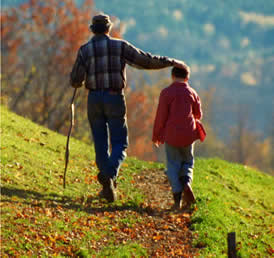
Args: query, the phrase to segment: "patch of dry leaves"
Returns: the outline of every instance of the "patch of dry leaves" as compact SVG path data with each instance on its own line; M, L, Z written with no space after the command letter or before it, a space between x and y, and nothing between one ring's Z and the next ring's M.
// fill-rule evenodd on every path
M142 241L143 245L148 249L150 257L193 257L198 255L198 249L192 246L193 234L189 229L190 221L190 214L188 213L171 211L170 208L172 206L173 202L171 189L166 176L163 171L155 170L146 170L135 176L135 183L138 188L144 192L147 197L146 206L151 209L152 215L148 214L146 218L147 222L142 229L144 233Z
M100 232L98 239L90 238L88 245L89 251L94 251L97 253L110 243L117 245L125 244L129 241L138 243L145 247L150 257L193 257L198 255L198 249L192 246L193 234L189 229L190 221L190 213L176 212L169 210L173 203L171 191L169 184L166 177L162 171L152 170L145 170L135 175L133 184L146 195L146 201L139 207L134 207L130 206L120 207L116 206L110 207L97 200L96 204L87 202L83 205L79 199L55 202L51 200L35 199L26 200L21 202L20 199L14 197L6 198L10 193L4 189L3 193L2 204L13 209L14 213L10 213L9 222L2 221L2 229L6 231L10 230L14 233L10 234L7 239L4 235L1 241L2 246L1 253L2 257L19 256L23 255L34 256L42 256L41 249L46 250L49 256L62 255L73 257L79 257L78 253L81 243L88 233L93 232ZM63 222L70 227L57 231L55 224ZM20 248L8 247L11 241L20 243L24 248ZM74 210L80 210L84 212L80 217L73 218ZM132 218L133 223L125 222L130 218Z

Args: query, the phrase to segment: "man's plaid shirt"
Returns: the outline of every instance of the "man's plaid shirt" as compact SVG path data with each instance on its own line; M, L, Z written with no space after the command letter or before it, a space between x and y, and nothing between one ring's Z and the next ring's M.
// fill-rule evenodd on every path
M108 35L96 35L87 43L80 47L76 60L71 73L71 85L74 87L80 87L85 80L85 87L92 90L101 89L111 89L116 90L123 89L126 85L126 80L125 65L127 64L135 67L139 69L159 69L172 66L174 60L167 57L157 56L153 56L149 53L144 52L141 50L136 48L127 41L109 37Z

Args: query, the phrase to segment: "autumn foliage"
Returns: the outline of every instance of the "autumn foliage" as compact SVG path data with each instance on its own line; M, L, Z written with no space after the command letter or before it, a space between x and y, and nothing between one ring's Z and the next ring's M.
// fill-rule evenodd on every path
M141 158L145 160L156 160L157 158L156 154L155 154L151 140L152 129L154 121L155 114L157 106L157 102L150 99L145 93L142 89L138 90L134 90L129 89L127 92L127 102L128 114L129 136L129 140L130 144L129 151L129 155L134 156Z
M31 0L19 7L6 10L1 17L2 21L1 31L3 44L2 43L3 78L2 77L4 95L8 97L8 103L11 108L18 113L29 117L36 122L47 126L58 131L61 131L68 117L67 103L71 93L68 83L68 76L70 68L73 62L78 48L89 36L88 23L93 6L91 1L86 1L82 8L78 8L73 1L64 0L60 1L52 0L47 1Z
M78 48L88 40L91 36L89 29L91 17L95 13L93 1L89 0L83 2L82 6L78 7L74 1L68 0L63 0L59 1L55 0L44 1L40 0L31 0L17 8L6 9L1 16L2 54L2 75L3 93L10 108L18 113L29 117L34 121L60 132L66 132L69 115L69 104L72 93L72 90L69 85L69 74L77 53ZM82 90L76 105L78 114L85 113L85 107L86 101L84 98L86 92ZM114 36L119 36L119 29L113 29Z
M1 14L1 102L7 104L11 110L53 130L66 134L69 127L70 111L69 107L73 91L69 84L69 75L79 47L87 41L93 35L89 30L90 19L96 12L93 0L85 0L81 6L77 6L75 1L69 0L30 0L18 7L4 9ZM224 139L219 139L213 129L214 117L223 103L215 103L215 86L211 87L207 90L197 89L203 103L204 121L208 134L206 141L201 145L197 144L196 154L207 157L214 156L258 167L264 170L273 171L273 131L267 139L263 139L259 136L240 124L235 125L227 144ZM156 151L151 141L152 129L160 91L164 87L168 86L169 73L161 73L156 80L149 73L151 84L146 86L146 80L139 80L141 72L137 70L134 74L136 87L132 86L130 80L126 92L130 144L128 151L129 155L148 160L163 160L163 151ZM75 104L76 114L76 124L73 130L73 136L90 143L90 130L86 115L86 105L87 91L83 88L78 91ZM113 37L121 37L119 26L115 25L111 32ZM255 143L258 155L250 152ZM192 87L196 88L195 79ZM115 24L116 18L111 17Z
M79 47L87 41L92 35L89 29L90 20L95 12L93 0L86 0L80 8L72 0L51 0L47 1L37 0L31 0L17 8L8 9L4 11L1 17L2 52L2 98L12 110L56 131L66 134L68 128L70 115L69 105L73 90L69 85L69 75ZM145 94L140 91L127 90L128 117L131 144L129 154L148 159L156 159L151 143L147 135L153 123L154 107ZM73 133L75 137L90 141L90 131L86 116L86 90L80 89L76 99L76 125ZM112 36L121 37L118 27L114 27L111 32ZM115 17L111 18L115 23Z

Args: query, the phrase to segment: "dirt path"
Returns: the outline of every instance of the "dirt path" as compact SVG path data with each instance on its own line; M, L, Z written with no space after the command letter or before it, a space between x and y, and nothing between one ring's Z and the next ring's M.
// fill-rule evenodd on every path
M173 203L170 186L166 176L163 171L155 170L145 170L135 176L135 182L137 186L147 197L147 203L152 207L158 209L165 210L169 209L172 205Z
M100 200L97 193L91 195L88 201L81 197L74 199L67 199L52 197L33 191L5 188L1 189L6 199L5 207L8 211L9 217L6 216L5 225L14 229L14 235L8 235L2 239L2 245L10 248L3 257L18 256L33 256L41 254L41 242L49 256L59 255L70 257L79 257L80 245L84 239L88 243L87 248L90 253L103 252L106 246L111 253L111 247L121 247L134 243L141 244L147 251L149 257L197 257L198 249L192 246L193 234L189 229L190 221L190 214L181 212L174 212L169 209L173 203L169 184L163 171L151 170L144 170L134 176L133 184L146 196L145 202L138 206L127 203L123 206L119 205L108 205ZM19 236L26 236L20 239L22 247L25 243L32 244L31 248L14 248L10 243L19 242ZM56 226L64 223L70 226L67 230L56 230ZM86 232L98 234L98 238L87 236ZM74 215L79 210L83 213ZM39 239L39 245L36 244Z
M198 250L197 248L192 247L193 233L189 230L190 218L190 214L181 212L176 212L169 210L173 203L171 191L167 178L163 171L155 170L145 170L135 176L135 184L147 197L145 204L151 210L151 214L146 215L147 225L143 225L142 239L140 239L143 244L149 251L149 255L152 257L192 257L197 256ZM136 225L136 228L140 227L142 225Z
M192 247L193 233L189 230L190 220L190 214L188 213L171 211L170 208L173 203L171 191L167 178L163 171L155 170L144 170L135 175L132 183L147 197L141 207L131 208L121 208L113 207L112 210L105 210L97 209L96 217L107 216L111 218L108 226L112 225L112 230L113 234L112 239L115 239L115 245L119 245L131 242L136 242L145 247L148 253L149 257L198 257L198 248ZM106 235L104 238L96 242L92 248L95 250L100 250L102 246L109 241L110 236ZM135 218L133 224L121 223L121 221L129 219L131 217Z

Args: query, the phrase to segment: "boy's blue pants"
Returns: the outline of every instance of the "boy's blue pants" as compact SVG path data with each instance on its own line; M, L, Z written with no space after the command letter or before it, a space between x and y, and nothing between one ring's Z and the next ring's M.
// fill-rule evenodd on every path
M166 173L169 181L172 188L173 193L183 192L184 184L189 183L191 184L193 179L194 157L194 143L188 146L184 147L178 147L172 146L166 143L165 144L166 156L167 164L167 168Z

